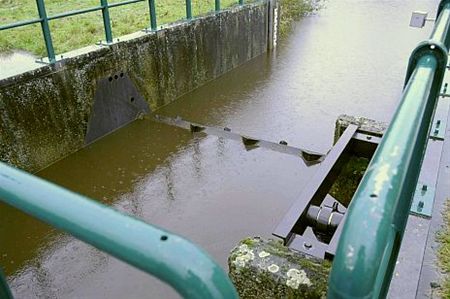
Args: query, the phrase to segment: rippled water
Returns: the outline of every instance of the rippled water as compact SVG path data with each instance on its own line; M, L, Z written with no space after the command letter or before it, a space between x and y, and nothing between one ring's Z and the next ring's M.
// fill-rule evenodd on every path
M401 92L408 56L417 43L428 36L431 26L421 30L408 28L410 12L415 9L433 12L439 1L381 1L329 0L326 8L319 15L305 18L295 26L293 33L282 42L275 53L261 56L163 108L157 113L169 116L178 116L198 123L231 127L233 131L273 141L286 140L290 145L326 152L331 146L335 119L342 113L364 116L386 121L390 119ZM192 136L188 131L142 119L116 132L83 150L42 171L40 176L112 205L121 210L186 237L202 246L225 267L229 250L243 237L257 235L270 236L272 230L318 167L306 167L300 158L260 148L248 151L238 142L212 136ZM8 275L17 298L166 298L177 297L174 292L155 279L118 261L11 208L0 204L0 261Z

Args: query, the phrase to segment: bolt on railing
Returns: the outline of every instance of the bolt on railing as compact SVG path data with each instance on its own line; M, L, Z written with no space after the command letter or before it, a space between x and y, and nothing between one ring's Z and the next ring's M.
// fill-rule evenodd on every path
M328 286L328 298L384 298L387 294L392 277L418 179L429 135L433 114L439 95L447 62L448 48L450 44L450 0L445 0L440 3L436 24L429 40L420 44L411 55L403 94L399 105L389 126L384 135L350 204L334 260Z
M183 298L191 298L238 299L238 294L224 270L202 250L192 243L183 238L121 213L113 209L88 198L72 192L56 185L0 162L0 201L12 206L55 227L71 234L75 237L119 259L158 278L172 286ZM0 271L0 298L12 298L5 279Z

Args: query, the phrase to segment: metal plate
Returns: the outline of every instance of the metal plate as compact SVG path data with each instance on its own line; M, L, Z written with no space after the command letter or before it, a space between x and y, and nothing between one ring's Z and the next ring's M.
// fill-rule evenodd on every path
M419 216L427 218L431 218L434 201L435 195L435 186L429 186L421 182L420 181L417 185L413 200L410 211L410 213Z
M102 79L97 82L97 88L95 94L92 110L84 143L88 144L133 121L141 115L150 113L150 109L146 101L138 92L130 78L125 73L121 72Z

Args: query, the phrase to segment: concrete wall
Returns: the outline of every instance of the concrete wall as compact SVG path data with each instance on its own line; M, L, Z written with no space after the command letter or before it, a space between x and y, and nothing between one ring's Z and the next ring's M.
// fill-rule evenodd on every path
M268 46L268 2L260 2L226 10L217 15L204 16L189 22L178 23L152 33L139 33L121 38L119 42L107 47L94 47L85 53L74 57L65 59L52 66L48 65L33 71L9 78L0 81L0 160L30 171L36 171L83 147L97 82L103 78L123 72L129 76L139 92L145 99L153 110L166 104L255 57L266 51Z

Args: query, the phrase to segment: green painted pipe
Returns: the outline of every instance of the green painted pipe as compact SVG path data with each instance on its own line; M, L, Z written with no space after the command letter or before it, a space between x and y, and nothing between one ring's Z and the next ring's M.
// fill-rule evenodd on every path
M144 271L153 275L172 286L180 295L186 298L238 298L235 288L222 268L203 251L193 244L185 239L126 215L106 206L27 173L16 169L0 162L0 200L53 226L71 234L77 238L98 248Z
M450 14L450 1L446 0L437 20L430 42L424 42L413 52L408 70L406 84L400 103L388 129L384 135L350 204L334 260L328 286L328 298L382 298L387 295L409 213L429 135L434 110L439 94L447 61Z
M54 63L56 62L55 53L52 40L49 24L46 11L45 6L44 0L36 0L37 7L39 16L41 20L41 27L43 35L47 53L49 60L50 63Z
M156 15L155 0L148 0L149 4L150 22L151 31L152 30L157 30L157 22Z
M220 0L215 0L215 12L220 12L221 8L221 4Z
M108 43L112 43L113 41L112 31L110 18L109 11L108 1L106 0L100 0L100 4L102 8L102 12L104 28L106 41Z
M186 16L187 20L191 20L192 18L192 7L191 0L185 0L186 10Z

